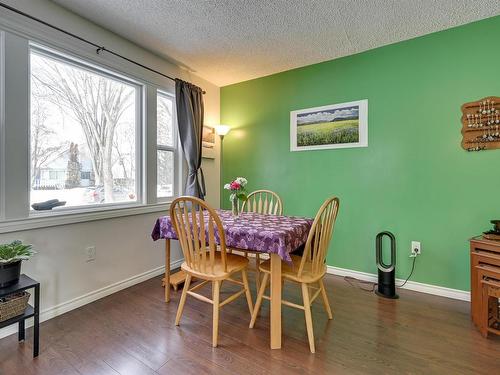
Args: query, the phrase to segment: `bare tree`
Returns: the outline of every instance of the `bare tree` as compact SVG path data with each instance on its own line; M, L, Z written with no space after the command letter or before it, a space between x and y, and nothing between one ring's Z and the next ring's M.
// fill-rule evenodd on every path
M172 125L172 101L159 96L157 102L157 119L158 129L157 133L158 137L158 143L163 144L169 145L173 142Z
M116 134L113 145L115 152L115 157L113 160L113 165L117 164L121 168L123 177L125 181L129 181L129 178L134 177L135 167L135 146L136 148L135 139L135 127L131 126L121 126Z
M80 124L84 133L90 154L97 185L104 185L105 202L113 202L113 188L112 155L116 128L122 116L131 104L135 89L129 85L67 64L63 64L42 56L34 55L35 64L32 60L34 81L42 85L51 94L47 98L62 108L69 110Z
M64 153L67 147L67 143L59 141L55 136L55 132L47 126L47 112L45 107L39 99L37 88L33 88L33 94L31 101L32 110L31 117L31 185L34 186L37 176L40 176L41 170L46 164Z

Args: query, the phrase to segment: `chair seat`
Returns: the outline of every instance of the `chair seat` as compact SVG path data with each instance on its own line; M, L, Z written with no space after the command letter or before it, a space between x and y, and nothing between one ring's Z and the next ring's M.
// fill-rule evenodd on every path
M236 272L240 271L247 267L249 261L246 257L238 255L227 253L226 258L227 272L224 271L223 266L222 260L220 252L216 252L214 256L214 264L213 273L207 263L207 267L206 271L202 269L201 271L196 270L188 266L186 262L182 262L181 269L186 272L197 278L205 280L221 280L225 279L229 275ZM209 257L209 254L206 254L207 258Z
M281 262L282 266L282 277L290 280L302 283L312 283L317 281L325 275L326 271L326 265L323 265L323 269L319 272L313 273L312 270L312 262L305 262L303 270L301 275L299 278L297 274L303 257L291 254L292 264L288 264L287 262ZM263 272L270 273L271 264L271 260L266 260L260 264L260 271Z

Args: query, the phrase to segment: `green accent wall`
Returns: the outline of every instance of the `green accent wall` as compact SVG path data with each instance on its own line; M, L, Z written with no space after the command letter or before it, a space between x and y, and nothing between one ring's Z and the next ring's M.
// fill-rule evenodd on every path
M500 218L500 150L467 152L461 148L461 104L488 96L500 96L500 16L489 19L361 53L228 86L221 88L221 122L233 128L224 140L222 184L237 176L248 177L250 190L265 188L277 191L284 201L284 214L313 216L326 197L337 195L340 199L340 210L327 261L329 265L376 274L375 257L375 237L378 232L389 229L397 238L397 277L405 278L411 269L410 240L422 241L422 254L417 260L413 281L469 291L469 266L468 239L491 227L489 219ZM368 122L369 146L365 148L290 152L289 136L290 111L357 100L368 99L369 111ZM228 195L224 191L222 205L229 207Z

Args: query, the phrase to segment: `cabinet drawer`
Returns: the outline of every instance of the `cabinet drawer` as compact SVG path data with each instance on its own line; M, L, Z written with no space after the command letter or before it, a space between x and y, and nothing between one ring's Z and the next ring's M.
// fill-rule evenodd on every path
M483 240L473 240L470 242L470 246L471 250L474 249L482 249L496 253L500 255L500 241L487 240L481 239Z
M488 295L492 297L500 298L500 288L498 287L496 287L488 286Z
M489 251L478 249L473 250L475 251L471 251L471 258L472 262L471 263L472 265L485 264L489 264L494 265L500 267L500 254L498 253L493 253Z
M480 264L476 266L475 267L475 268L481 278L485 277L489 277L494 279L500 281L500 266L496 266L488 264Z

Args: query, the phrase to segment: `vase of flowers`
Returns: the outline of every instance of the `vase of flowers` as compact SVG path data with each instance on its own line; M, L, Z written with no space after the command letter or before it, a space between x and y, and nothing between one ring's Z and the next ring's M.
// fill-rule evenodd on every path
M230 198L232 208L232 212L234 216L238 216L240 212L239 201L246 201L247 195L245 188L248 182L246 178L242 177L238 177L231 182L224 185L224 189L231 191Z

